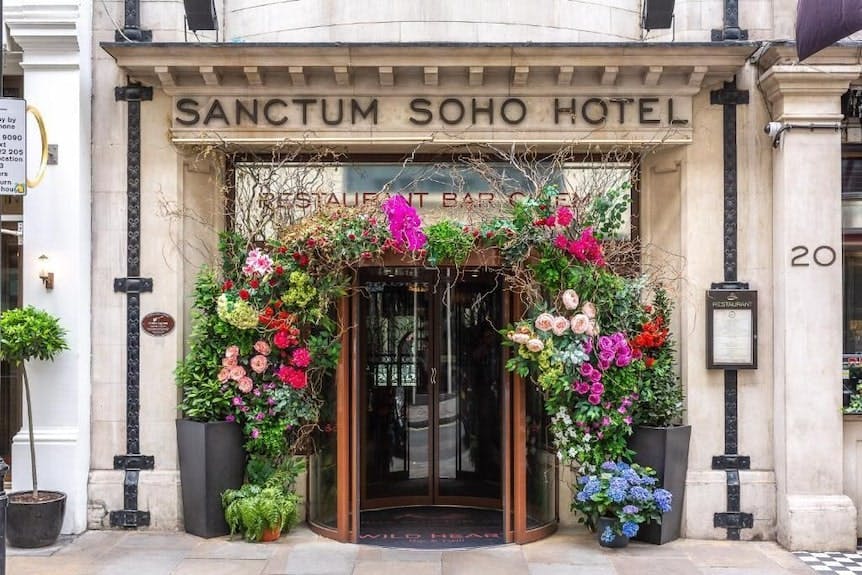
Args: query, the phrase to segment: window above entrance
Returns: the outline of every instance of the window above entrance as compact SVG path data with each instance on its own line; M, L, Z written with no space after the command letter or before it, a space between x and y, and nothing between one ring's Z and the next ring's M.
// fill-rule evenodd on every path
M240 162L234 165L235 182L234 191L235 229L246 237L272 237L274 231L299 221L321 207L338 207L353 208L380 201L380 195L402 194L427 222L448 219L471 225L499 214L544 185L553 184L559 188L554 207L566 206L576 210L585 199L610 190L619 192L614 196L620 204L620 218L616 234L618 239L632 239L633 190L635 179L634 163L619 161L597 162L563 162L556 158L515 163L487 162L478 157L437 163L305 162L280 163Z

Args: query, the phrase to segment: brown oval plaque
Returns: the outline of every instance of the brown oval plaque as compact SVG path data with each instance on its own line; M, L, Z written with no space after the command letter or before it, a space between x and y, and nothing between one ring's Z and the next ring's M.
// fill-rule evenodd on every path
M154 312L146 315L141 321L142 329L151 336L163 336L171 332L175 325L175 319L170 315L163 312Z

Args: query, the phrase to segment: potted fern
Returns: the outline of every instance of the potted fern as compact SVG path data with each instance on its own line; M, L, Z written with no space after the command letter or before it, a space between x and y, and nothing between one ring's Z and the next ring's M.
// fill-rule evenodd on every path
M246 540L253 542L266 542L278 540L284 530L288 530L297 523L300 498L294 491L296 476L304 470L303 459L296 457L288 457L279 468L261 483L247 483L238 489L225 491L222 496L225 516L231 535L241 532ZM250 464L250 478L255 475Z
M41 547L53 544L59 535L65 511L66 495L62 492L39 490L38 485L30 386L26 368L26 362L37 360L53 361L58 354L68 348L66 340L67 333L57 318L47 312L31 306L7 310L0 315L0 359L8 361L19 369L23 377L26 402L31 465L32 490L10 493L7 514L7 538L11 546L30 548Z

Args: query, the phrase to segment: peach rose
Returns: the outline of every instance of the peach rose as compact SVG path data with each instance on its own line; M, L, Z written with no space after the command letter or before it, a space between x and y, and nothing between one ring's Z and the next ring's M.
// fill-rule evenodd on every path
M246 376L246 370L241 366L235 366L230 368L230 378L234 380L234 381L238 381L242 378Z
M222 383L223 383L227 382L230 378L230 369L227 367L223 367L220 371L218 376L218 380Z
M579 334L585 334L589 330L590 324L590 320L584 313L580 313L571 318L571 328L574 333Z
M247 377L243 377L238 381L237 386L242 393L248 393L252 391L253 387L253 383L251 379Z
M222 359L222 366L224 367L231 368L237 366L237 358L235 357L226 357Z
M269 345L266 341L260 340L254 344L254 349L260 354L266 356L270 354L271 350Z
M538 339L534 338L527 341L526 345L529 351L534 352L539 352L544 349L544 345L542 341Z
M562 316L556 316L553 320L553 325L552 327L554 335L561 336L565 334L569 327L569 320Z
M239 349L237 345L232 345L227 348L225 353L225 357L230 358L234 358L238 357L239 353Z
M547 332L551 330L553 326L554 320L554 316L548 313L542 313L536 318L535 322L535 326L539 331Z
M582 309L582 313L586 315L588 318L593 319L596 317L597 313L596 307L593 303L588 301L583 304Z
M251 369L256 373L260 374L264 372L267 368L269 364L267 357L264 355L256 355L251 358L250 363Z
M579 296L573 289L569 289L564 291L562 295L562 299L564 306L567 310L574 310L578 307L579 301Z
M595 319L589 319L589 326L586 332L587 335L591 337L599 337L600 333L599 327Z

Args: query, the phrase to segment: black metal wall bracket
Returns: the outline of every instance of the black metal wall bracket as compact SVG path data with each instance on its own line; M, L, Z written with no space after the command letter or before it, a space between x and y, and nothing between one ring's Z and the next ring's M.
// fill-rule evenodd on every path
M134 528L150 525L150 512L146 511L131 510L110 511L110 523L111 527Z
M114 455L113 465L115 470L154 470L154 456L150 456L137 454L132 454L128 455Z
M144 86L141 84L133 82L125 86L121 86L115 87L115 101L125 101L130 102L135 101L139 102L144 101L151 101L153 98L153 88L150 86Z
M724 512L722 513L714 513L714 528L735 529L748 529L753 528L753 514L740 512Z
M712 458L712 470L737 470L741 469L745 470L750 469L751 463L750 456L744 456L732 454L724 454L726 455L714 456Z
M114 292L135 293L153 292L153 278L131 277L126 278L115 278L113 284Z

